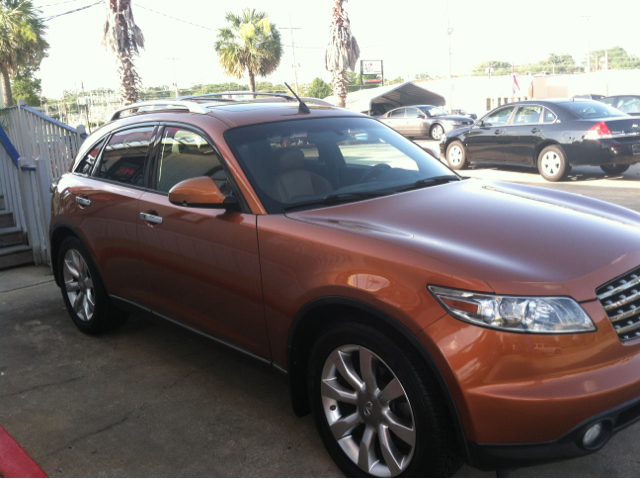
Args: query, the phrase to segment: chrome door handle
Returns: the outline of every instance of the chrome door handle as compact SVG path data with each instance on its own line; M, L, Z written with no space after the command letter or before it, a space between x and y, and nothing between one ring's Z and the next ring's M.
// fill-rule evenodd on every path
M156 224L161 224L163 221L162 217L146 213L141 212L140 214L140 218L145 221Z
M91 201L89 199L77 196L75 199L75 201L79 204L84 205L82 206L87 206L91 205Z

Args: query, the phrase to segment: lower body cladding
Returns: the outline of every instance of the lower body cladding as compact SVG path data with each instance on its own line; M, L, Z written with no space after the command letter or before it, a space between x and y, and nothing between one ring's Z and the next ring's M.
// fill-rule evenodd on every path
M569 162L572 166L579 166L583 165L587 166L614 165L630 165L640 162L640 138L636 137L632 138L628 138L592 140L586 140L569 145L560 145L567 150Z
M601 305L596 300L581 304L597 326L596 332L575 334L526 334L501 331L469 324L446 315L422 331L419 338L429 349L448 387L459 420L465 458L468 465L485 470L510 469L556 461L589 454L602 448L612 435L640 419L640 338L621 343Z

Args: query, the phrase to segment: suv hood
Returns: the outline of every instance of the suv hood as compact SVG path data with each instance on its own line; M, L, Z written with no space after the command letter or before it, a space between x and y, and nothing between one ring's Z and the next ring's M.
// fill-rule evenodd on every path
M466 180L365 201L315 210L287 213L288 218L349 231L354 234L365 235L428 255L450 271L452 266L460 279L475 278L484 282L498 294L547 295L568 295L579 301L594 300L597 287L640 264L640 214L605 202L554 190L506 183L475 180Z

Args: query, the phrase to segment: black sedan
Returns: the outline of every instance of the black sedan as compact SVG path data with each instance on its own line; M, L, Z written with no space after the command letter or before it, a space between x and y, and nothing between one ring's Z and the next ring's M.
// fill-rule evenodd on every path
M542 176L549 181L559 181L566 177L573 165L599 165L607 174L622 174L631 165L640 161L640 120L632 117L598 101L586 100L529 100L504 105L488 113L472 126L456 130L446 134L440 144L441 151L450 167L456 170L464 169L472 162L485 162L536 166Z

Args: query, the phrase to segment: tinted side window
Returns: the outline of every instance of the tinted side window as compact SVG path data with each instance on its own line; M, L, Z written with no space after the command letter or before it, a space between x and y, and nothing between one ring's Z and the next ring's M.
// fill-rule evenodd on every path
M425 115L418 110L419 109L413 108L407 108L406 113L406 117L409 118L418 118L419 115Z
M167 194L172 187L178 183L187 179L204 176L212 177L216 182L222 193L228 195L232 192L227 182L227 178L218 154L210 144L200 135L192 131L176 127L166 127L163 132L161 149L158 156L156 183L156 190Z
M640 98L630 97L624 97L620 99L619 103L616 108L625 113L636 113L640 111Z
M399 109L389 113L389 118L399 118L404 117L405 109Z
M154 126L146 126L117 132L112 136L102 153L99 164L95 171L93 176L125 184L137 186L144 186L144 168L147 151L153 135Z
M515 107L516 106L510 106L512 107L503 108L487 117L483 121L483 126L492 126L505 125L507 122L511 114Z
M94 167L96 161L101 149L105 142L107 138L103 138L88 152L75 169L75 173L86 175L90 175Z
M542 111L543 107L536 105L520 106L513 121L513 124L533 124L540 123L540 118Z
M546 123L551 123L555 122L557 118L555 114L549 110L550 109L545 108L543 122Z

